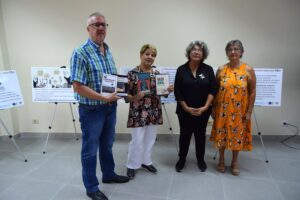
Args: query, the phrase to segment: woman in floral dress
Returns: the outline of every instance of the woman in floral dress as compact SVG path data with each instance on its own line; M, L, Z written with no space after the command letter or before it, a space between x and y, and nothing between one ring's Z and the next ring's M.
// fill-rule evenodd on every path
M232 151L231 173L236 176L240 174L237 158L238 158L239 151L248 151L252 150L251 120L251 116L254 105L256 92L256 77L253 68L240 60L244 52L242 43L238 40L231 40L227 45L225 49L229 62L218 69L216 77L219 85L219 89L216 97L214 101L213 112L214 124L213 122L212 132L210 140L214 142L215 147L219 149L219 162L217 168L218 171L225 173L224 154L225 149Z
M151 158L152 148L155 142L156 136L156 126L163 124L162 113L162 108L160 98L156 93L155 75L160 73L151 65L153 64L157 54L156 48L152 45L146 44L140 49L140 57L141 61L140 64L128 73L129 85L129 93L127 99L130 103L127 126L128 128L132 128L132 139L129 144L127 166L127 176L132 179L135 177L135 170L141 167L153 173L157 173L157 169L153 166ZM144 86L149 85L149 91L145 92L139 91L138 87L142 85L139 82L139 77L142 73L149 73L150 77L147 83L143 83ZM173 87L171 84L168 88L169 92L173 91Z

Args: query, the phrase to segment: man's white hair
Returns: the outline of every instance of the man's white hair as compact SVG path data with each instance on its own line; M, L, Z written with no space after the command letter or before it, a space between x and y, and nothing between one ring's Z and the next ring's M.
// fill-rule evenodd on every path
M87 20L87 26L91 25L90 24L91 18L100 16L105 18L105 16L99 12L95 12L91 14L90 14Z

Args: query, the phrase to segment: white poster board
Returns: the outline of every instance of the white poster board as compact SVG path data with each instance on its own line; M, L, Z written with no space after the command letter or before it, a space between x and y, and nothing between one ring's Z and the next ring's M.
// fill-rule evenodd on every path
M256 86L256 98L255 105L258 106L276 107L280 107L281 105L282 85L283 69L281 68L254 68L256 76L257 81Z
M257 80L256 87L256 99L255 104L256 106L279 107L281 106L282 84L283 70L282 68L254 68ZM157 67L157 70L161 73L165 73L169 74L170 84L174 84L175 77L177 68L173 67ZM172 93L166 98L162 97L161 100L164 103L176 103L174 93ZM129 67L120 67L121 71L125 74L129 69ZM217 68L214 68L215 73L217 70Z
M0 110L3 109L7 109L13 107L21 106L24 105L23 97L21 92L19 83L16 72L15 70L10 70L8 71L0 71Z
M254 68L254 69L256 76L256 95L255 106L277 107L281 107L281 103L282 85L283 70L282 68ZM216 73L218 68L214 68L214 72Z
M45 103L52 102L76 102L71 82L70 81L70 69L63 67L31 67L32 87L32 98L33 102L47 102Z

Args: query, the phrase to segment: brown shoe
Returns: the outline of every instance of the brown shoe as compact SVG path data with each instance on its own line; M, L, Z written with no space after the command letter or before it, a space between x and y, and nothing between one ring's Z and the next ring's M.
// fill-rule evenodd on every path
M232 175L237 176L239 176L240 172L240 171L237 164L232 164L231 167L231 171Z

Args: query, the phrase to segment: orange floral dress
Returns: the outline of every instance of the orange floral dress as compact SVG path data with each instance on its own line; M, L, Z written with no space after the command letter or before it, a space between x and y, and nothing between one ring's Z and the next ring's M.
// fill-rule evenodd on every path
M214 101L213 112L214 121L211 134L210 141L213 141L216 148L224 148L229 150L244 151L248 151L252 150L251 120L244 124L242 118L246 116L248 105L248 93L247 84L248 76L246 70L246 64L242 63L239 67L235 69L231 69L229 66L225 65L219 75L220 83L219 82L220 87Z

